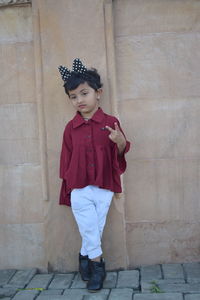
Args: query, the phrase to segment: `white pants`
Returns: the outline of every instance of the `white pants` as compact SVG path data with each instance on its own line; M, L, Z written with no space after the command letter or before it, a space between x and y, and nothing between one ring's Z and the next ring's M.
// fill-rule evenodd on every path
M82 238L82 246L80 251L81 255L87 255L91 259L98 257L102 254L101 243L101 239L106 220L107 215L113 195L112 191L100 188L96 186L89 185L85 187L80 189L73 189L71 193L71 205L73 214L78 225L79 231Z

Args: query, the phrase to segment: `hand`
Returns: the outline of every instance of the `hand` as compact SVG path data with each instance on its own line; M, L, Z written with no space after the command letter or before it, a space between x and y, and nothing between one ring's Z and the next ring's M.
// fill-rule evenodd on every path
M114 123L115 129L112 128L108 126L104 126L110 131L109 138L115 143L116 143L120 154L124 151L126 144L126 140L117 123L116 122Z

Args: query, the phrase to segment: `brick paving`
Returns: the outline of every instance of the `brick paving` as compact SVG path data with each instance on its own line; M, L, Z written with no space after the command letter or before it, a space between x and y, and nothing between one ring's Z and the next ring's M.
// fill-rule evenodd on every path
M17 270L13 269L7 270L0 270L0 299L7 300L96 300L183 300L200 300L200 263L194 263L172 264L165 264L149 266L143 266L134 270L116 271L108 272L103 289L96 293L87 292L86 283L81 280L80 274L76 272L72 273L59 274L55 273L47 274L41 274L35 268L26 270Z

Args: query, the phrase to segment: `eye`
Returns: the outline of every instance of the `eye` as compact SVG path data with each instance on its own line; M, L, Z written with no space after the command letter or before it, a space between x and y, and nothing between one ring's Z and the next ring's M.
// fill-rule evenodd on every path
M76 98L76 96L74 95L70 95L70 99L73 100L77 99Z
M82 95L85 96L89 93L87 92L82 92Z

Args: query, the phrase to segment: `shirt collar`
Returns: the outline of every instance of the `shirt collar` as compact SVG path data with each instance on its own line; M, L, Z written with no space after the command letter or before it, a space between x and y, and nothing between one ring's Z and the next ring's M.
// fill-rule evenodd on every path
M84 119L78 111L72 121L73 123L73 128L79 127L80 126L85 123L85 120ZM101 123L104 117L104 113L102 109L99 107L97 111L94 114L90 120L92 120L98 123Z

